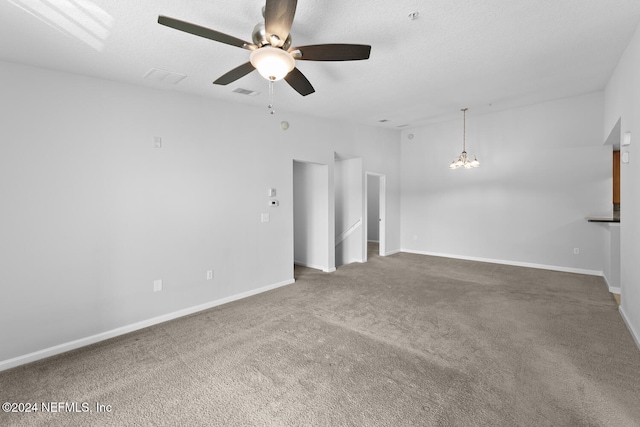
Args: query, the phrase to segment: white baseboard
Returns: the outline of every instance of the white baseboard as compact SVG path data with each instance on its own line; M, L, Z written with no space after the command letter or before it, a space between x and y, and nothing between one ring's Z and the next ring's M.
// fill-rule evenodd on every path
M384 255L384 256L388 256L396 254L402 252L402 250L400 249L395 249L397 250L386 251Z
M608 291L611 293L618 294L618 296L621 292L620 287L615 287L610 284L607 277L606 278L606 274L603 274L602 276L608 288Z
M327 272L328 271L327 267L303 262L294 260L294 264L297 265L304 267L311 268Z
M603 271L583 269L569 267L549 265L515 261L494 259L466 256L438 253L408 249L401 249L402 252L424 255L441 257L465 260L475 261L498 264L524 267L556 271L598 276L603 276Z
M24 355L2 361L0 361L0 371L2 371L82 347L112 338L151 326L198 312L234 301L248 297L284 286L294 283L296 279L291 279L241 293L203 304L163 315L94 335L58 345Z
M325 272L329 273L337 271L335 267L331 267L331 268L318 265L310 264L294 261L294 264L297 265L304 267L311 268Z
M639 350L640 350L640 335L634 328L629 321L626 315L622 306L621 305L618 309L620 313L622 318L631 334Z
M368 240L369 243L379 243L379 240Z

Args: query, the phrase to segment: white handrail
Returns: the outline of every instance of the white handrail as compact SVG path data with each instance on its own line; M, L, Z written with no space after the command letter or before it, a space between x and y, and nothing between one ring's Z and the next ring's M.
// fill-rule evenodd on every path
M354 232L362 223L362 218L359 218L354 224L342 233L336 238L336 242L335 244L336 246L343 242L346 238Z

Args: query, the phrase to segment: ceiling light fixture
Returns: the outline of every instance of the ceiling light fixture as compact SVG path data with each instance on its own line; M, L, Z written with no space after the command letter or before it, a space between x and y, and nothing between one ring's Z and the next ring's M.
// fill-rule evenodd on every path
M292 71L295 67L295 60L291 53L279 47L269 45L265 45L252 51L250 55L250 62L253 67L257 69L260 75L269 81L269 104L270 114L275 114L274 104L273 100L274 92L273 83L286 77L288 73Z
M295 60L291 53L279 47L266 45L250 52L250 64L257 69L260 75L269 81L269 102L268 106L271 115L275 114L274 103L273 101L274 93L273 83L286 77L288 73L294 69L295 65Z
M463 167L466 169L475 168L481 165L474 154L474 161L469 160L466 150L466 112L469 108L464 108L460 110L463 112L463 150L460 156L449 165L450 169L457 169Z
M280 48L267 45L251 52L250 57L250 62L264 78L270 81L277 81L282 79L295 67L295 61L290 53Z

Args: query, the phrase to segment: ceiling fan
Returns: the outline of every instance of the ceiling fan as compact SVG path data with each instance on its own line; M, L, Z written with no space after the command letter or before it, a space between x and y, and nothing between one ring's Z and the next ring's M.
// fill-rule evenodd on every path
M256 69L266 79L270 81L284 80L294 89L303 96L316 92L311 84L295 65L295 60L326 61L340 61L365 60L369 58L371 46L356 44L325 44L291 47L292 38L290 32L296 10L297 0L267 0L263 11L264 21L255 26L252 35L252 44L237 38L208 28L165 16L159 16L158 23L178 30L251 51L250 60L223 75L212 83L220 85L226 85L243 77Z

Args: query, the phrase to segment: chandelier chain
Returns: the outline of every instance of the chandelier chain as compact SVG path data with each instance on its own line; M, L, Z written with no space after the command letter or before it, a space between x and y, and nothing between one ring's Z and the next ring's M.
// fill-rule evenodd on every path
M460 110L463 112L463 152L466 152L466 112L468 109L469 108L464 108Z

